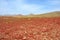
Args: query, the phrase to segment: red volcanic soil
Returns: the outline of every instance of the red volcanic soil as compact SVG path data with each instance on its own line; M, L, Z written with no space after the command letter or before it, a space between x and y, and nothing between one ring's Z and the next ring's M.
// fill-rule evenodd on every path
M6 18L2 17L4 18L0 18L0 40L60 40L60 17L48 18L38 18L40 17L36 18L15 18L11 17L13 18L8 17L10 18Z

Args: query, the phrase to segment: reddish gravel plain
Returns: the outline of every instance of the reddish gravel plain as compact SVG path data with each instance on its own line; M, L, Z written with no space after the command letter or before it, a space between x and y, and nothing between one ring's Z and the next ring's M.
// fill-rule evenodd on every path
M12 18L8 17L4 18L6 17L0 17L0 40L60 40L60 17L48 18L38 18L40 17L36 18L16 18L10 17Z

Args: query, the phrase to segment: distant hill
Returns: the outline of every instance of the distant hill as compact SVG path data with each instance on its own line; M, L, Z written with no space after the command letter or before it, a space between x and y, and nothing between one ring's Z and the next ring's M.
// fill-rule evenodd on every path
M37 15L35 16L44 17L60 17L60 11L55 11L57 12L52 12L43 14Z
M9 16L5 16L7 17L11 17L22 18L27 18L31 17L29 18L34 17L60 17L60 11L54 11L56 12L51 12L42 14L32 15L34 14L30 15L19 15ZM3 17L5 17L4 15ZM0 15L0 17L1 17L1 16Z
M24 17L60 17L60 11L55 11L57 12L51 12L42 14L32 15L26 15L24 16L25 15L22 16L17 15L19 16L12 16L14 17L18 17L18 18L22 17L26 18Z

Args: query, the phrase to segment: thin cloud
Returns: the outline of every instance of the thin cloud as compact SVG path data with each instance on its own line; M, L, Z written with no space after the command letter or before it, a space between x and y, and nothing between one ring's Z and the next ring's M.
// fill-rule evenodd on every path
M8 2L4 1L9 4L10 5L4 4L0 6L6 5L6 7L2 7L1 11L2 9L1 13L4 14L17 14L15 13L20 14L21 13L25 14L34 13L38 13L38 10L39 12L41 8L42 10L43 6L41 5L30 4L26 4L25 5L24 0L15 0L14 2L8 1L6 1ZM3 3L3 2L2 1L2 3Z
M60 5L60 0L48 0L48 2L52 5Z
M37 1L34 5L34 3L26 3L26 0L0 0L0 12L1 14L0 15L4 15L9 14L7 15L20 14L28 14L32 13L36 14L39 13L43 13L47 12L52 11L60 10L60 0L47 0L44 2L40 0L41 2L41 4L37 4L38 1L39 0L35 0ZM30 0L32 1L34 0ZM44 6L44 4L45 4L45 5Z

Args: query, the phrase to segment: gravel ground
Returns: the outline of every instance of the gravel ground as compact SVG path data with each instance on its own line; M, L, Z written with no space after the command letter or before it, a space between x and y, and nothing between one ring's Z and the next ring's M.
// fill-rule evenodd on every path
M58 18L0 18L0 40L60 40L60 17L56 17Z

